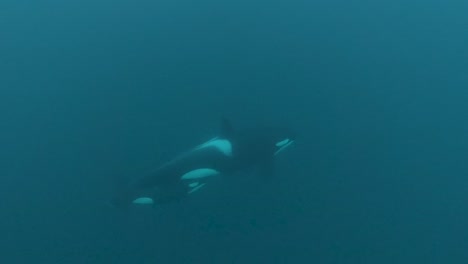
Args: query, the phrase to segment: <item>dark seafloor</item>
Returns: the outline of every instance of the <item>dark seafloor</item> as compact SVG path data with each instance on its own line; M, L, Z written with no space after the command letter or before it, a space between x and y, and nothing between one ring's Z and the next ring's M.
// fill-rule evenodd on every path
M348 1L342 0L240 1L188 0L126 1L50 1L2 0L0 9L0 264L32 263L336 263L468 263L468 29L468 1ZM229 116L234 124L253 122L258 119L287 120L301 133L296 145L278 158L278 176L268 186L256 181L239 185L226 183L224 190L209 190L185 203L152 210L133 210L124 213L106 206L117 180L135 177L216 133L221 115Z

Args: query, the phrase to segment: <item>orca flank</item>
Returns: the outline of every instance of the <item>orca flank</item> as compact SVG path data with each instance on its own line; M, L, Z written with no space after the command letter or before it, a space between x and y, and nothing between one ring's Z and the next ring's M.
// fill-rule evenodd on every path
M112 204L117 207L126 207L132 204L147 205L152 205L178 201L186 198L193 193L205 189L213 177L220 177L257 168L260 177L271 178L274 173L274 162L275 156L291 145L294 141L294 135L283 129L267 129L235 130L228 120L223 119L220 131L218 136L193 148L162 165L154 171L140 178L135 179L124 191L117 194L112 200Z

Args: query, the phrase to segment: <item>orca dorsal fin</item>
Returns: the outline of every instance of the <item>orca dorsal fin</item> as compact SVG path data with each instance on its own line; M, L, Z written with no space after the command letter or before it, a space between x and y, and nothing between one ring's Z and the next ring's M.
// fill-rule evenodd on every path
M224 117L223 117L221 121L220 136L224 138L228 138L231 137L234 131L234 130L230 121L230 120Z

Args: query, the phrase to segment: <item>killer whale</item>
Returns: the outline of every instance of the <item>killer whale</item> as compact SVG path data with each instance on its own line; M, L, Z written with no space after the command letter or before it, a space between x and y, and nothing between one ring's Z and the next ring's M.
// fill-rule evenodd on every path
M179 201L209 184L210 178L229 175L234 173L256 169L259 177L270 178L274 175L274 160L276 155L292 144L295 140L295 134L290 130L283 127L276 127L258 128L247 130L235 130L228 119L222 119L219 135L183 153L159 167L154 171L136 180L113 198L111 202L115 207L127 207L133 204L148 204L152 205Z

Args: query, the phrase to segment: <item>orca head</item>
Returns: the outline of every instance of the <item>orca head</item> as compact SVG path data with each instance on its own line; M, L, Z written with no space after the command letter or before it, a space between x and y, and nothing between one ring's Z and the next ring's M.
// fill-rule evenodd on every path
M257 136L263 138L262 140L263 144L268 144L263 146L267 148L270 153L276 155L288 148L294 143L297 137L295 131L289 126L285 124L275 124L271 125L260 126L259 133Z
M261 121L249 125L245 131L239 131L235 130L228 119L224 118L222 121L220 138L225 139L230 139L234 136L235 140L239 136L253 139L253 141L248 141L253 144L248 146L251 148L257 144L251 142L263 142L257 146L263 149L267 148L269 152L275 155L292 145L296 139L296 132L285 123L269 122Z

